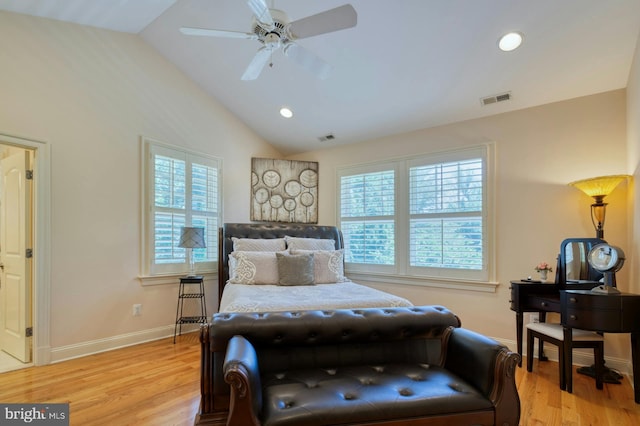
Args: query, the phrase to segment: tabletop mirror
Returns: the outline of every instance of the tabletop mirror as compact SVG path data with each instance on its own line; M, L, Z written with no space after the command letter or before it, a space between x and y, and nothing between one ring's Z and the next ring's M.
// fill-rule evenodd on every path
M565 287L569 288L573 285L578 284L588 284L592 283L595 285L600 284L603 274L591 267L588 261L588 255L590 251L596 244L605 243L604 240L597 238L569 238L562 241L557 269L556 280L560 287Z

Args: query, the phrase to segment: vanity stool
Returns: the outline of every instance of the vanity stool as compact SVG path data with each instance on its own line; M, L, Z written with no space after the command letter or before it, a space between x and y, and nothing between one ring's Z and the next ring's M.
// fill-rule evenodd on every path
M563 325L554 323L543 323L531 323L526 325L527 331L527 371L531 373L533 366L533 360L534 338L538 338L540 345L543 341L558 346L559 372L560 389L567 390L566 371L572 368L572 365L566 365L564 354L565 347ZM572 341L570 351L574 348L590 348L594 349L596 385L596 389L603 389L604 361L604 340L603 336L595 332L577 329L572 329Z

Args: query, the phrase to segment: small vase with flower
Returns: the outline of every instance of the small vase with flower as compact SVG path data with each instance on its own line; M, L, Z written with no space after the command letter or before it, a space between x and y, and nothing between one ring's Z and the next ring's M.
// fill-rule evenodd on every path
M540 278L542 282L546 282L547 278L548 272L552 272L552 269L550 265L546 262L541 262L533 269L540 274Z

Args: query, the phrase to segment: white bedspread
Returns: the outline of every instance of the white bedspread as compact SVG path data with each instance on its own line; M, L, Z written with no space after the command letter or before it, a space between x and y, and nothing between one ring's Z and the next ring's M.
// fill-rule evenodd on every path
M259 312L299 310L383 307L414 306L408 300L388 293L348 281L339 283L304 286L250 285L228 283L225 287L220 304L219 312Z

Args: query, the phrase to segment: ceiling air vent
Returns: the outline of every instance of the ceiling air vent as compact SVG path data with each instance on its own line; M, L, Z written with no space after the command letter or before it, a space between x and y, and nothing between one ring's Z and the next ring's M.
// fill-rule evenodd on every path
M332 134L327 134L327 135L319 137L318 139L320 142L324 142L331 141L335 139L335 136Z
M500 102L507 101L511 99L511 93L507 92L502 94L481 98L481 104L484 106Z

